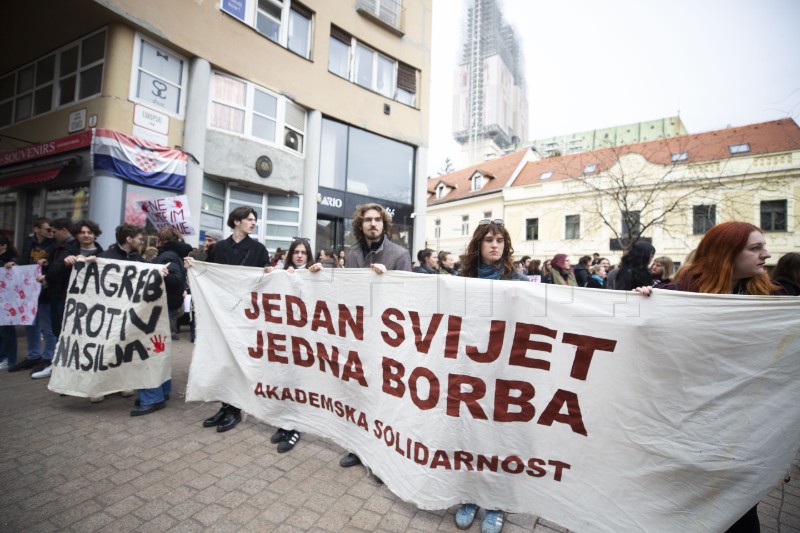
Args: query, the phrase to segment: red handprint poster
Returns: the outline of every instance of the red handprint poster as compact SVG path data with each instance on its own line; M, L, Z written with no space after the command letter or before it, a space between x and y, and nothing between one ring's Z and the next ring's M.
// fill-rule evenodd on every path
M62 394L85 397L105 395L120 391L158 387L171 377L171 340L165 290L159 267L146 263L98 259L91 262L79 261L73 269L67 292L62 331L57 343L49 389Z
M37 265L27 265L1 269L0 276L0 325L32 325L35 319L41 286L36 280L41 273L41 267Z

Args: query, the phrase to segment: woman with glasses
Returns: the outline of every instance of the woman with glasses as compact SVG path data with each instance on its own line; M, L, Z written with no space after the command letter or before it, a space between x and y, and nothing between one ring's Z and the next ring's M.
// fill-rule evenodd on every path
M766 260L771 257L766 248L765 238L761 229L749 223L733 221L720 224L713 227L704 235L695 252L691 264L679 270L673 283L658 284L656 288L662 289L714 294L733 294L786 296L787 292L779 285L771 281L765 267ZM726 533L756 533L761 530L756 505L746 512ZM651 285L645 284L633 290L649 297L653 294Z
M318 263L312 264L310 262L313 255L308 239L295 238L287 251L283 269L290 273L300 270L306 269L312 272L316 272L322 269L322 265ZM276 444L278 453L284 453L290 451L300 439L300 434L298 431L279 428L271 438L271 443ZM265 269L270 273L275 270L272 266Z
M461 268L461 275L467 277L495 280L508 280L529 281L527 277L515 271L514 264L512 260L513 252L510 236L501 219L483 219L479 223L468 246ZM505 512L498 510L487 510L481 524L481 533L498 533L502 530L505 517ZM460 529L467 529L472 525L479 507L475 504L462 504L455 515L455 524Z

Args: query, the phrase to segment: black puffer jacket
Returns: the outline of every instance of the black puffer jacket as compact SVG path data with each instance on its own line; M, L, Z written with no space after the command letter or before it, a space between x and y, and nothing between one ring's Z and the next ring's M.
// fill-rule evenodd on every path
M167 277L164 279L166 288L168 309L172 310L180 308L183 304L183 293L186 288L186 271L182 260L187 257L192 248L189 244L178 241L169 241L158 247L158 255L153 259L152 263L157 264L166 264L169 272Z

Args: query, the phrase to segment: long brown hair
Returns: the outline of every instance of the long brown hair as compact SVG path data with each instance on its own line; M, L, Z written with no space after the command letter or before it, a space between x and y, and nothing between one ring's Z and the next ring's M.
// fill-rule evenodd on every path
M704 235L697 248L690 264L680 269L675 278L676 282L682 285L688 285L689 289L696 292L718 294L729 294L732 286L735 260L746 246L750 236L755 231L763 233L761 229L750 223L733 221L719 224L713 227ZM764 273L742 280L741 285L747 295L770 295L774 289L767 273Z
M488 224L483 224L478 226L474 232L463 260L461 271L462 276L478 278L478 268L481 261L481 243L487 234L498 235L502 235L504 242L503 253L501 257L501 279L509 279L514 274L514 268L512 259L513 253L513 249L509 233L502 224L498 224L493 221Z

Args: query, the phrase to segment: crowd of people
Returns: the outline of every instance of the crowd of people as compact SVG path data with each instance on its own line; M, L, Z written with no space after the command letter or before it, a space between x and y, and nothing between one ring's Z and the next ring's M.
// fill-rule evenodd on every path
M178 335L177 319L185 306L188 270L198 261L261 268L268 274L277 270L318 272L330 268L369 268L380 275L392 269L427 274L540 283L611 290L636 291L649 297L653 288L719 294L800 295L800 253L787 253L779 260L770 277L765 268L769 255L763 233L758 227L740 222L726 222L713 227L677 269L671 257L656 256L654 246L642 241L635 243L615 266L598 254L581 256L573 266L567 254L560 253L543 260L525 256L515 261L511 239L502 219L481 219L464 254L460 256L447 251L420 250L413 265L408 251L390 239L392 223L388 212L377 203L358 206L351 222L356 242L347 252L322 249L315 256L308 239L296 238L286 250L277 249L271 257L264 245L250 237L256 225L257 211L246 206L233 209L226 222L232 233L227 238L219 231L207 231L202 247L196 250L183 241L178 230L168 227L159 230L155 247L143 250L144 227L123 223L115 229L115 243L104 250L95 240L103 232L93 220L35 219L32 231L18 254L9 238L0 236L0 260L8 270L18 265L41 265L41 291L33 325L26 326L27 358L17 362L16 328L11 326L0 327L0 367L12 372L29 371L33 380L50 377L56 342L61 329L70 272L79 259L90 261L97 257L158 264L164 280L172 334ZM140 390L130 415L139 417L164 408L171 392L171 379L157 388ZM217 412L201 423L222 433L231 430L241 421L241 408L223 402ZM279 428L271 438L280 454L292 450L302 437L296 428ZM487 509L480 524L482 533L499 533L503 527L505 512ZM455 522L460 529L470 528L477 515L478 506L467 502L456 511ZM758 517L754 506L729 531L758 531ZM358 455L349 452L339 462L343 468L362 464ZM122 395L133 395L134 391L122 391Z

